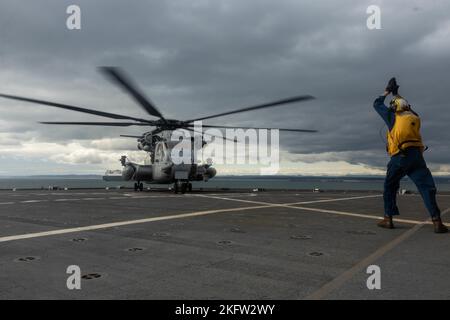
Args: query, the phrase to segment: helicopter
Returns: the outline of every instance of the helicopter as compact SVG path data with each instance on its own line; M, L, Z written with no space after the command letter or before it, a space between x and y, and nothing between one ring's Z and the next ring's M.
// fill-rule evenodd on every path
M140 135L119 135L128 138L136 138L138 143L137 148L148 153L150 160L148 164L140 164L130 161L127 156L122 156L120 162L123 168L121 174L123 181L134 181L134 191L144 191L144 182L148 184L173 184L174 193L184 193L192 190L192 181L207 181L215 176L217 172L210 161L203 164L198 164L193 160L187 163L176 164L171 158L171 150L174 146L174 142L170 138L171 132L181 129L196 133L194 122L245 112L280 106L315 99L310 95L301 95L266 103L186 120L166 119L150 99L146 97L128 76L118 67L105 66L97 69L125 92L149 115L156 118L156 120L112 113L70 105L7 94L0 94L2 98L49 106L98 116L118 120L128 120L119 122L51 122L47 121L38 123L50 125L103 126L126 127L133 126L152 127L152 129ZM276 128L263 128L267 129L276 129L282 131L314 133L318 130ZM205 128L212 128L225 129L234 127L226 126L201 124ZM201 147L207 144L201 136ZM240 129L259 129L261 128L244 127Z

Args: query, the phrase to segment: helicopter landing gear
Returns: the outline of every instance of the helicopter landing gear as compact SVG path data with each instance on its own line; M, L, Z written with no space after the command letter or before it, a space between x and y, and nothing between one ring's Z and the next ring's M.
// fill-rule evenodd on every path
M134 191L143 191L144 186L142 182L138 182L134 183Z
M191 192L192 190L192 184L188 182L179 181L179 180L175 182L174 186L174 190L175 194L176 194L180 193L185 194L187 190L188 191Z
M181 186L181 193L184 194L186 193L187 189L187 183L182 183Z
M181 191L181 183L180 181L176 181L174 184L174 193L177 194Z

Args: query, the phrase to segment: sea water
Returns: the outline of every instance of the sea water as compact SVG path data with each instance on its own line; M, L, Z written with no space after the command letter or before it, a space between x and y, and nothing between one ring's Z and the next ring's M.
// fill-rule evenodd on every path
M252 176L218 176L207 182L193 182L193 188L216 189L256 189L311 190L315 188L326 190L377 190L379 191L383 189L383 177L314 177L280 176L266 177ZM101 177L84 178L61 178L57 176L52 177L38 178L0 178L0 189L21 189L78 188L133 188L134 182L130 181L103 181ZM450 191L450 178L437 177L435 179L439 191ZM401 181L401 189L405 189L415 191L416 189L412 181L406 178ZM172 185L162 184L164 185L145 185L154 188L168 188Z

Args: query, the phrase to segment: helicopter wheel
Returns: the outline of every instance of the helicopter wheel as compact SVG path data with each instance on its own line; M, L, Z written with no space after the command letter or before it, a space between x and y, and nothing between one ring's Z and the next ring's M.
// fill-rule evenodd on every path
M138 183L135 182L134 185L134 190L135 192L138 191L139 188Z
M143 191L144 187L143 183L139 183L139 191Z
M180 185L179 187L179 183L177 180L174 184L174 193L177 194L179 193Z
M185 182L181 184L181 193L184 194L186 193L188 187L188 183Z

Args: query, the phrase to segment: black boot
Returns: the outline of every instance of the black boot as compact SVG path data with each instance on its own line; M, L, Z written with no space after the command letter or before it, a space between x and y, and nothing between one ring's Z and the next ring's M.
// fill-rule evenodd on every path
M434 232L437 233L446 233L448 232L448 228L443 224L441 218L439 217L435 217L437 218L432 218L432 220L434 227Z
M378 227L390 229L394 229L394 227L393 220L391 216L384 216L383 220L381 220L378 224L377 223Z

